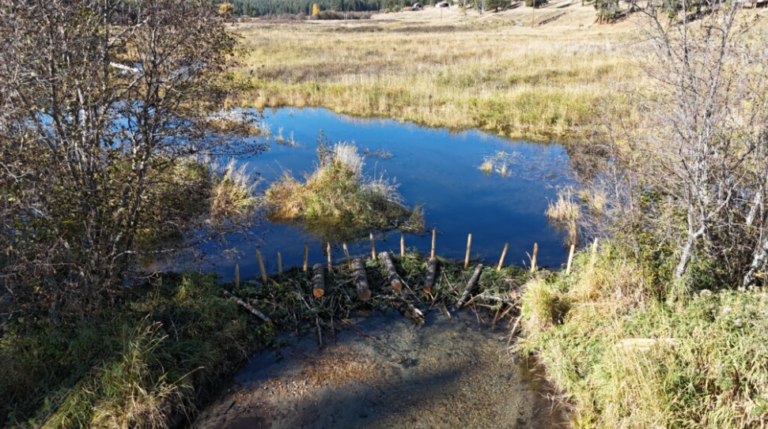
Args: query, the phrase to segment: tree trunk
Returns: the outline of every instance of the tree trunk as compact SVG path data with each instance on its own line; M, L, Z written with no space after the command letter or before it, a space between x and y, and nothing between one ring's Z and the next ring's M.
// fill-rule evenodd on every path
M390 256L389 252L382 252L379 256L384 262L387 272L387 276L391 286L394 290L398 292L402 290L402 282L398 274Z
M424 293L431 293L431 290L434 285L435 280L437 271L437 258L431 258L428 263L427 273L423 289Z
M472 293L476 288L483 268L483 264L478 264L463 293L456 306L457 310L462 308L468 302L470 298Z
M753 260L748 271L743 279L743 286L746 287L750 286L755 280L756 274L759 270L763 270L768 262L768 236L766 236L763 241L762 245L757 249L753 257Z
M313 265L313 276L312 280L313 288L313 294L315 298L321 298L324 294L324 272L322 264L318 263Z
M364 301L368 300L371 296L371 292L368 285L365 268L364 264L361 258L355 258L352 263L353 264L354 280L357 289L358 299Z

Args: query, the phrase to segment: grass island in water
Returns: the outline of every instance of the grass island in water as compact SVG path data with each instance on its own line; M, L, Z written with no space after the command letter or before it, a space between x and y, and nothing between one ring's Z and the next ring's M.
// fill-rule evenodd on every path
M371 230L387 230L396 229L416 233L423 231L424 227L423 211L420 207L408 208L397 191L397 185L382 174L375 177L367 177L363 174L364 158L353 144L339 143L331 147L321 142L318 148L319 165L313 173L307 175L303 183L287 172L265 192L265 201L270 221L303 225L308 230L332 241L349 240L362 235Z

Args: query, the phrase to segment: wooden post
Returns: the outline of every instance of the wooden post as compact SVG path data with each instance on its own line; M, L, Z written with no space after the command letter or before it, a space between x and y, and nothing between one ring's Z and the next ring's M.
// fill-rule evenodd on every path
M430 258L433 259L435 258L436 237L436 229L433 229L432 234L432 241Z
M323 271L323 267L321 263L316 263L313 267L313 275L312 279L313 289L313 296L318 299L324 295L324 285L325 283Z
M497 271L499 271L502 269L504 260L508 249L508 242L507 244L506 242L501 255L499 263L497 267Z
M281 252L279 251L277 252L278 266L278 274L281 275L282 275L282 265Z
M535 26L535 12L536 0L531 0L532 14L532 23L531 27L534 28Z
M392 288L396 291L400 292L402 289L402 282L398 274L390 256L388 252L381 252L380 257L384 262L388 279Z
M468 236L468 240L467 244L465 260L464 266L464 270L468 269L470 254L472 238L471 232Z
M592 266L595 264L596 260L597 250L598 244L598 240L596 237L595 240L593 242L591 254L591 264Z
M424 286L422 289L425 293L431 293L431 290L434 285L436 277L437 272L437 268L438 262L436 258L431 258L428 263L427 273L426 276Z
M327 244L327 253L328 271L330 275L332 272L332 263L331 246L329 241Z
M257 257L258 261L263 285L267 285L268 280L267 277L266 272L263 261L262 256L259 249L257 249Z
M364 301L368 300L371 296L371 292L368 285L365 268L364 264L361 258L356 258L352 261L354 273L354 282L356 286L358 297L358 299Z
M303 263L303 272L305 272L306 274L308 267L308 245L306 242L304 246Z
M472 293L477 286L479 278L482 272L483 266L482 264L478 264L472 276L466 286L465 290L457 304L456 307L457 310L462 308L468 302L470 298Z
M575 244L571 244L567 263L566 274L570 274L572 265L572 261L574 254L575 248Z
M401 233L400 242L400 254L401 258L404 257L405 257L405 244L404 235L405 234Z
M538 248L538 244L534 242L533 254L531 260L531 272L535 272L536 270L537 256Z
M376 257L375 244L373 233L370 233L371 250L372 260L376 261Z
M236 263L235 268L235 278L236 288L239 288L240 284L239 265L240 264Z
M343 248L347 262L348 266L348 270L349 268L351 270L352 268L349 251L346 243L343 243Z

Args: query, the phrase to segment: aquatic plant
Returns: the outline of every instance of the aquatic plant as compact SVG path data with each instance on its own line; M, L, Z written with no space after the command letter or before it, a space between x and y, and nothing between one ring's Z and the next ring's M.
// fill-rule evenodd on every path
M344 239L348 240L374 229L383 230L393 229L405 224L423 226L423 222L418 222L413 218L421 216L422 211L411 211L403 203L395 182L388 179L382 174L372 178L363 176L364 157L359 154L356 146L346 143L338 143L330 149L322 143L318 148L319 166L314 172L306 176L305 182L299 182L288 172L284 172L283 177L271 185L264 195L270 221L300 223L308 230L334 242Z
M546 213L549 219L555 226L564 230L567 234L566 241L570 244L578 244L581 232L578 223L581 217L581 209L579 203L574 200L572 187L566 187L558 192L558 197L554 202L550 200Z
M214 168L214 172L210 200L210 218L220 221L227 219L242 219L253 215L258 206L258 202L253 192L256 184L252 177L246 170L246 164L241 165L238 169L236 160L232 159L223 169Z
M479 169L489 175L495 172L504 177L510 174L509 170L509 166L513 161L516 156L516 154L503 151L498 151L493 155L484 157L484 160Z

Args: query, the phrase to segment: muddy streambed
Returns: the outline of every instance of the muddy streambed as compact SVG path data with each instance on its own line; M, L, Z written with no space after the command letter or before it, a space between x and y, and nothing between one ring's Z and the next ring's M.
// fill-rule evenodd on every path
M324 347L319 349L316 335L286 335L286 347L256 355L235 377L231 386L219 399L204 410L192 426L198 429L213 429L434 428L540 428L567 427L564 412L545 398L547 388L528 362L517 362L507 352L507 322L494 329L477 322L475 313L468 311L453 314L450 320L443 314L431 313L426 324L420 330L392 310L384 314L376 313L351 321L333 338L323 338Z

